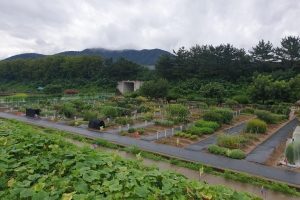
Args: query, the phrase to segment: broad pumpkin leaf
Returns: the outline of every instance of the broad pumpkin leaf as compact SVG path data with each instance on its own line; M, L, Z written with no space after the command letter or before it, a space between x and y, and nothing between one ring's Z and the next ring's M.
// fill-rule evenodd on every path
M143 198L147 197L150 192L146 187L142 186L142 187L139 186L135 188L135 192L139 197Z
M23 198L33 196L35 193L35 191L31 189L27 189L27 188L23 190L20 192L20 197Z
M16 184L16 180L13 178L9 180L8 183L8 187L12 187L14 184L15 182Z
M35 175L30 175L29 174L28 179L32 181L40 177L40 175L38 174L33 174Z
M76 192L71 192L73 193L64 193L62 196L61 200L71 200Z
M80 180L76 182L73 184L73 186L77 192L81 192L85 193L88 192L88 184L87 184L82 180Z
M38 200L45 199L45 197L49 196L49 193L48 193L44 191L39 191L41 192L36 193L32 196L32 200Z

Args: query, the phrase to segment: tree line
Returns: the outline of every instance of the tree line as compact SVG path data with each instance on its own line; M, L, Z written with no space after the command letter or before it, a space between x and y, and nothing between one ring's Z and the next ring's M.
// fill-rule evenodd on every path
M73 89L94 87L98 90L102 89L115 88L118 81L125 80L132 80L151 81L154 83L166 82L160 80L161 78L167 80L170 84L170 93L178 93L185 96L192 95L196 96L201 94L201 88L205 85L214 82L220 83L226 91L222 96L227 97L240 94L247 95L250 90L248 84L255 85L253 77L260 79L268 79L274 89L270 89L271 86L262 93L258 94L252 89L253 94L258 95L254 98L264 101L272 99L280 99L280 101L290 101L298 98L296 94L289 94L298 90L294 79L297 80L296 75L300 73L300 37L288 36L281 40L280 47L274 47L270 41L261 40L257 45L247 52L243 49L236 48L229 44L222 44L217 46L207 45L196 45L188 49L183 47L173 52L173 55L165 54L159 57L155 65L155 69L140 65L123 57L114 60L111 58L105 59L97 55L85 55L73 56L59 55L49 56L42 58L25 60L21 59L6 61L0 61L0 81L2 85L10 83L19 83L33 87L45 86L51 84L56 85L60 85L65 89ZM153 90L150 84L146 84L145 87L147 91ZM160 92L157 92L152 98L160 97ZM266 84L267 82L257 83L256 89L261 84ZM265 97L258 97L263 95L270 94ZM275 94L276 89L281 91Z

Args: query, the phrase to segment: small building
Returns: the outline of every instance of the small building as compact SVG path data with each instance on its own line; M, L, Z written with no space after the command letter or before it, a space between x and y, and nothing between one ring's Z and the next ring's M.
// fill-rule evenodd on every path
M129 92L133 92L140 88L140 86L141 86L143 82L141 81L132 81L128 80L126 81L119 81L117 87L119 91L123 94Z

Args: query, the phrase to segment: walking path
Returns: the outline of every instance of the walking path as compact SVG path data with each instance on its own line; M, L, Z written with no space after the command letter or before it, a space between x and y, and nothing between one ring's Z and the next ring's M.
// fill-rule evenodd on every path
M246 161L247 160L237 160L215 155L192 151L187 149L178 148L176 147L163 145L141 140L137 140L132 138L124 137L113 134L96 132L85 129L62 125L50 122L44 120L34 119L22 116L17 116L6 113L0 113L0 117L3 118L15 119L26 122L32 124L47 127L52 127L59 130L64 130L68 132L72 132L78 134L88 137L95 138L103 138L108 140L122 145L135 145L141 148L149 151L156 152L179 158L202 163L209 164L216 167L238 171L245 172L249 174L265 177L271 179L289 183L291 184L300 185L300 173L289 171L283 170Z
M272 153L275 148L284 140L289 133L291 133L298 124L299 123L297 118L295 118L280 129L269 138L262 143L262 144L258 146L246 156L245 160L248 161L260 163L265 163L267 159Z
M208 148L209 145L214 144L216 143L217 137L218 134L217 134L213 136L201 141L197 142L186 147L184 148L186 149L196 151L201 151ZM228 135L233 135L238 133L245 129L247 122L240 124L232 128L228 129L224 131L222 131Z

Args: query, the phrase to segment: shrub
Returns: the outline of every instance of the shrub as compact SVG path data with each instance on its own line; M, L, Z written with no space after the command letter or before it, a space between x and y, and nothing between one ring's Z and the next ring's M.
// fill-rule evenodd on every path
M135 98L136 102L139 104L140 104L147 101L147 98L145 97L139 96Z
M64 93L67 94L78 94L78 91L77 90L69 89L67 90L65 90Z
M140 113L145 112L145 113L150 111L150 108L143 105L141 107L140 105L137 109L137 113Z
M181 137L185 136L185 133L184 132L180 132L179 135Z
M151 121L154 117L153 113L151 112L146 112L148 113L144 113L143 116L146 120L147 118L147 121Z
M232 99L236 101L240 104L248 104L249 102L249 100L247 96L241 95L236 95L238 96L234 96Z
M83 114L83 119L84 121L88 121L92 119L96 119L98 117L98 113L95 111L93 111L85 110Z
M182 132L178 131L175 131L174 134L174 136L180 136L178 135Z
M231 124L233 117L233 113L232 109L228 108L217 108L212 110L214 111L213 112L221 114L223 117L223 122L227 124ZM209 121L211 120L206 120Z
M246 126L246 132L248 132L255 133L253 132L261 133L265 133L267 129L267 125L266 122L263 121L258 119L253 119L249 120Z
M173 126L174 124L174 122L172 121L167 121L155 120L153 121L155 125L168 126Z
M291 144L288 144L287 149L286 147L285 155L288 159L288 162L291 164L295 164L295 160L294 149L293 143L289 143Z
M217 145L224 147L231 148L238 148L240 142L240 138L238 136L234 135L227 135L224 133L220 133L219 135L218 133L217 140Z
M237 101L233 100L228 100L224 103L227 105L228 105L228 107L232 108L236 108L237 107L239 103Z
M131 110L126 108L117 107L115 108L117 111L117 115L120 116L127 116L125 115L130 116L131 116Z
M194 140L199 137L196 135L191 135L190 138L192 140Z
M189 126L187 132L193 135L196 135L201 136L202 134L202 128L194 126Z
M208 105L204 102L199 102L198 104L198 108L203 109L208 109Z
M84 109L85 103L85 102L79 99L75 99L77 100L72 100L71 103L72 103L76 106L74 107L81 110Z
M128 129L128 133L134 133L135 132L135 128L132 127Z
M117 117L114 122L117 124L127 125L128 124L133 124L133 119L124 117Z
M184 106L179 104L171 104L166 107L167 116L168 120L179 122L185 122L187 121L187 117L189 113L189 109Z
M99 111L106 117L111 117L109 118L117 117L118 115L118 113L116 107L110 106L105 106Z
M61 114L65 115L65 117L69 117L73 116L76 112L76 109L74 104L70 103L64 103L61 108L59 112Z
M190 138L191 134L185 134L184 137L189 138Z
M214 131L214 129L206 127L202 127L198 130L200 130L202 134L212 134Z
M242 150L238 149L234 149L230 151L229 157L235 159L241 159L245 158L245 154Z
M283 120L286 119L286 115L282 115L274 114L268 111L262 110L255 110L254 114L257 115L258 118L264 121L269 124L274 124L278 123Z
M214 111L207 111L209 112L205 112L203 116L203 119L206 121L212 121L218 123L220 125L222 125L223 121L223 116L221 114L213 112Z
M137 130L140 135L143 135L144 133L144 129L138 128Z
M255 109L250 107L245 107L242 111L242 113L245 113L254 114Z
M218 129L220 126L217 122L209 121L199 120L195 122L195 126L198 127L205 127L212 128L214 131Z
M209 151L214 154L219 154L219 151L220 147L214 144L212 146L211 144L208 148Z
M178 98L177 101L178 103L182 103L183 104L187 103L187 99L183 98Z

